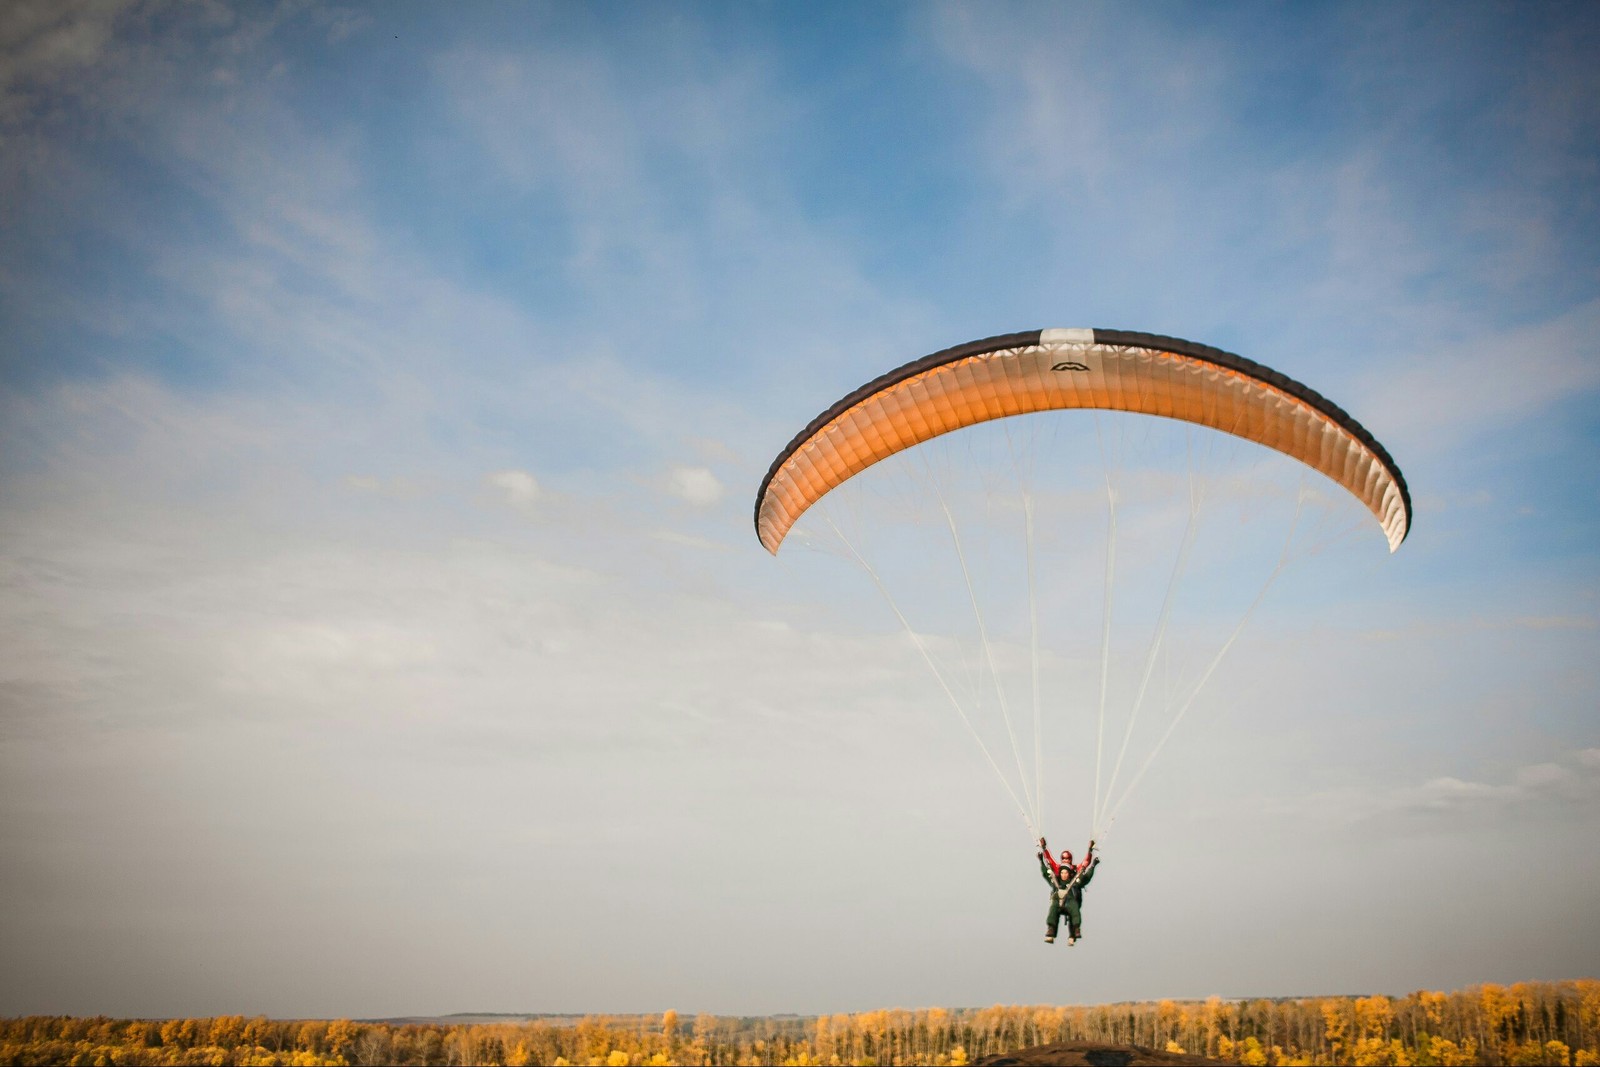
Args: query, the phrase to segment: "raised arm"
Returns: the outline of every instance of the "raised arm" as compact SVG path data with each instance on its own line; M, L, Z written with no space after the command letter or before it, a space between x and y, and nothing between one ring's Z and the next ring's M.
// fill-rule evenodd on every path
M1038 855L1040 860L1041 870L1047 881L1055 882L1059 877L1059 865L1050 852L1045 839L1041 837L1038 843Z
M1079 873L1077 881L1080 888L1088 885L1100 860L1093 855L1091 844L1091 851L1086 857L1085 862Z

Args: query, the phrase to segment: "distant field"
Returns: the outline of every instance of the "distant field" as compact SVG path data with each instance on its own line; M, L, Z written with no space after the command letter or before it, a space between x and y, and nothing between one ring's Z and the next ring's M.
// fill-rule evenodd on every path
M663 1014L594 1016L483 1013L377 1020L276 1020L230 1016L200 1019L137 1020L38 1016L0 1021L0 1065L284 1065L290 1067L355 1064L749 1065L888 1064L959 1065L1022 1048L1064 1042L1130 1045L1245 1064L1550 1065L1600 1067L1600 980L1484 985L1450 993L1420 991L1403 997L1365 996L1121 1003L1095 1006L1000 1006L978 1009L891 1009L845 1015L749 1017Z

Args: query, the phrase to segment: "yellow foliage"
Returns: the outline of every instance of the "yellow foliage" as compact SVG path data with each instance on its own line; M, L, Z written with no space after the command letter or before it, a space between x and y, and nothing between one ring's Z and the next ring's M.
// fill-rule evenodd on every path
M1403 1044L1397 1040L1387 1041L1377 1037L1358 1039L1353 1052L1353 1062L1360 1067L1409 1067L1413 1062Z
M1388 998L1383 995L1356 999L1354 1006L1359 1036L1364 1039L1383 1038L1386 1034L1388 1025L1392 1017L1392 1007Z
M1590 979L1581 979L1573 983L1579 995L1580 1016L1583 1026L1590 1032L1600 1031L1600 980Z
M1343 1010L1343 1005L1341 1001L1329 999L1320 1002L1320 1010L1324 1020L1326 1041L1333 1047L1336 1060L1344 1047L1348 1028L1348 1020Z
M1470 1038L1464 1040L1461 1045L1447 1039L1433 1038L1431 1042L1431 1054L1436 1063L1444 1067L1471 1067L1479 1062L1477 1041Z
M1567 1067L1572 1061L1571 1050L1566 1044L1558 1040L1552 1040L1541 1045L1535 1042L1528 1042L1509 1048L1506 1061L1514 1067L1545 1067L1549 1065L1556 1067Z
M1480 990L1480 1007L1491 1030L1497 1029L1516 1014L1519 1004L1501 986L1486 983Z
M118 1067L328 1067L383 1058L395 1063L582 1064L586 1067L704 1067L709 1064L784 1064L793 1067L917 1063L937 1067L964 1067L977 1057L1002 1055L1027 1045L1076 1040L1135 1044L1219 1056L1248 1067L1282 1067L1323 1063L1368 1067L1451 1067L1489 1061L1520 1067L1600 1067L1600 980L1484 986L1447 994L1418 991L1407 996L1284 1000L1162 1002L1094 1005L999 1005L975 1011L932 1008L880 1010L803 1019L744 1020L700 1015L689 1041L677 1013L522 1023L402 1024L270 1020L237 1016L146 1021L52 1016L0 1019L0 1064L109 1064Z

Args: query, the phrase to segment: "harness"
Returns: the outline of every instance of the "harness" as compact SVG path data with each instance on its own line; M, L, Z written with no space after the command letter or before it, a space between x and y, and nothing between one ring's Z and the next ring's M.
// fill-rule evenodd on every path
M1059 904L1066 904L1071 893L1076 888L1086 872L1093 866L1092 861L1086 861L1082 866L1078 867L1070 881L1066 885L1056 889L1056 899Z

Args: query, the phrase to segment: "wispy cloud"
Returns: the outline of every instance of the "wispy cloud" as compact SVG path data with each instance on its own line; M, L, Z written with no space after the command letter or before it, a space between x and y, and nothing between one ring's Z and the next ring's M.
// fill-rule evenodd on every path
M485 482L500 492L505 503L517 510L531 514L544 494L535 478L528 472L516 469L495 472L485 476Z
M928 24L936 40L966 69L989 84L998 100L984 133L987 163L1018 198L1055 200L1065 212L1082 203L1085 194L1103 204L1117 203L1120 184L1143 164L1202 146L1224 121L1219 95L1225 76L1210 52L1190 36L1185 50L1161 47L1178 39L1180 30L1137 16L1144 45L1164 53L1163 63L1128 69L1118 40L1126 40L1126 26L1093 8L1037 10L1025 19L996 18L994 11L947 3L936 8ZM1156 185L1148 174L1140 186Z
M718 503L725 495L725 487L712 471L706 467L675 465L666 473L665 488L670 495L697 507L707 507Z
M1270 806L1279 816L1314 819L1351 826L1381 825L1392 830L1461 829L1493 819L1543 820L1554 814L1565 820L1591 819L1600 803L1600 749L1589 748L1565 752L1558 759L1517 767L1489 781L1444 775L1413 784L1384 789L1349 788L1311 794L1297 800L1273 801Z
M1600 390L1600 301L1591 301L1549 320L1509 330L1450 336L1426 351L1394 354L1383 369L1370 371L1363 408L1374 423L1392 428L1391 434L1412 452L1449 450L1489 436Z
M21 0L0 10L0 123L16 121L34 109L45 105L49 98L102 59L112 44L115 23L134 4L130 2L37 2Z

